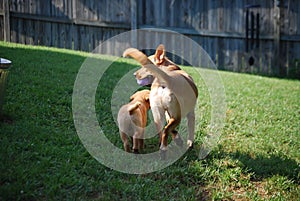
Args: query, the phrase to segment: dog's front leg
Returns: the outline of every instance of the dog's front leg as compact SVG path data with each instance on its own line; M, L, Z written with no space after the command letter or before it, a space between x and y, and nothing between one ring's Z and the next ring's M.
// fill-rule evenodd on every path
M157 132L158 132L159 138L159 146L161 146L162 140L162 132L165 121L165 112L163 108L159 106L151 106L151 110L152 110L153 117Z
M194 109L192 112L188 113L187 117L188 129L188 137L187 144L190 149L191 147L192 149L194 140L195 124L195 114Z

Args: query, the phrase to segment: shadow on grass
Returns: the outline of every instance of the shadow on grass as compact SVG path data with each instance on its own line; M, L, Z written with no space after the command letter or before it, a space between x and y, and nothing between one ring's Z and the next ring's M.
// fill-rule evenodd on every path
M254 173L255 179L262 179L270 177L276 175L284 176L290 179L295 181L296 183L300 183L300 164L299 164L294 160L290 159L283 155L276 155L272 154L268 156L259 155L253 156L251 154L247 153L235 152L237 153L233 154L233 158L238 160L243 163L246 167L248 169L252 172Z
M2 123L9 124L13 124L13 118L10 116L5 114L1 114L0 112L0 125Z

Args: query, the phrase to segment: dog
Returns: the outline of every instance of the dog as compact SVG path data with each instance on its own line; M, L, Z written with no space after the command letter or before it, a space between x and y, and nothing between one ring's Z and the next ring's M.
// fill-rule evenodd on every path
M150 108L150 103L149 98L150 90L142 90L133 94L130 98L130 102L127 104L122 106L119 110L117 120L119 128L119 132L123 143L124 149L127 152L131 152L130 147L128 140L128 136L131 136L133 147L133 153L137 153L144 148L144 133L147 122L147 113Z
M134 48L129 48L124 51L123 56L124 57L130 56L139 62L143 66L133 74L134 75L139 85L147 85L151 84L150 99L150 104L154 120L160 139L160 151L163 158L167 150L168 141L168 135L171 135L176 144L182 146L183 142L175 128L180 124L182 117L187 117L188 127L188 135L187 146L192 149L193 145L195 128L195 108L198 95L198 90L191 76L190 76L173 62L169 59L166 56L164 45L160 44L157 48L155 54L148 57L140 51ZM163 129L166 120L167 124Z

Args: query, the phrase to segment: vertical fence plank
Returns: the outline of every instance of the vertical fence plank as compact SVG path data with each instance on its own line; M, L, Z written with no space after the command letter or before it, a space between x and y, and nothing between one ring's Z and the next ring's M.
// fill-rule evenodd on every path
M137 25L137 1L135 0L130 0L130 4L131 20L131 46L133 47L137 47L137 31L136 33Z
M16 42L23 44L25 44L25 41L23 39L23 31L24 33L23 25L23 21L24 20L20 19L16 21L18 25L17 24L17 29L18 35L17 33L18 37L17 35L17 40Z
M79 27L78 25L74 25L72 26L73 34L73 39L72 37L73 45L73 49L76 50L80 50L79 47L79 45L80 41L78 31L79 33Z
M58 24L57 31L57 47L62 48L66 47L65 46L65 44L64 46L65 42L67 39L65 35L65 25L63 24Z
M40 30L40 21L36 21L38 22L34 22L34 28L33 32L34 38L33 45L40 45L40 36L41 36L39 32Z
M15 42L17 41L18 33L18 25L16 21L16 19L12 18L11 21L12 24L11 29L11 41Z
M3 1L4 15L4 40L10 42L10 31L11 33L10 24L10 15L9 0L5 0Z
M24 21L24 23L25 27L24 25L25 33L24 35L25 39L25 44L30 44L31 46L33 39L33 35L32 37L33 31L33 27L32 27L33 25L31 20L27 20L29 21Z
M57 35L58 31L58 23L51 23L51 46L53 47L57 47L58 43L58 33Z
M275 74L279 74L280 68L280 57L283 55L280 55L281 41L280 43L281 31L281 17L280 0L278 6L275 2L274 7L274 43L274 64L273 64L275 68Z

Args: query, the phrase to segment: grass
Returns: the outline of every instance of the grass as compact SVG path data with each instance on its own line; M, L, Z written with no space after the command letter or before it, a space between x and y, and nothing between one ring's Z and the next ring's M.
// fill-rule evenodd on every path
M132 175L120 173L103 166L88 153L77 136L72 117L72 99L73 85L78 71L88 54L69 50L29 46L0 42L0 56L13 61L13 65L10 71L2 118L0 122L0 200L297 200L300 196L300 138L299 134L300 106L300 82L296 80L288 80L225 72L219 72L225 86L227 107L226 120L219 144L204 160L199 160L197 151L202 137L206 134L210 115L210 99L204 85L198 86L201 93L200 102L201 122L196 122L202 126L197 132L197 142L194 150L188 152L172 165L160 171L143 175ZM110 113L110 98L114 85L123 75L136 66L134 61L127 59L118 59L105 73L101 87L97 91L96 109L100 112L96 115L107 133L112 133L110 140L122 149L117 128ZM105 61L112 60L111 56L101 56L97 59ZM182 67L188 71L188 67Z

